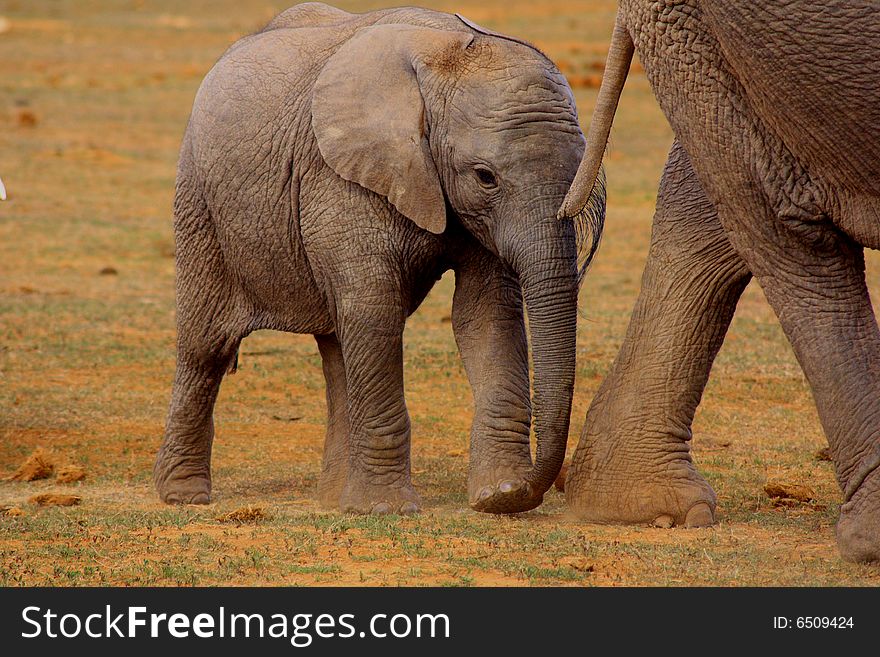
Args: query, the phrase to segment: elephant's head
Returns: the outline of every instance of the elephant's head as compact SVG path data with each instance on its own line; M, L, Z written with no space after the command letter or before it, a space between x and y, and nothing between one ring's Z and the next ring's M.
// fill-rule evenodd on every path
M525 43L491 34L462 21L460 31L401 25L378 25L360 30L330 58L316 82L313 100L313 126L323 158L338 174L387 198L399 212L427 231L440 234L455 220L511 267L520 280L528 313L534 369L533 410L538 456L527 480L536 506L557 475L565 454L574 381L578 282L599 241L604 215L604 190L597 186L587 210L574 219L557 220L556 213L576 173L585 146L572 95L564 77L542 53Z

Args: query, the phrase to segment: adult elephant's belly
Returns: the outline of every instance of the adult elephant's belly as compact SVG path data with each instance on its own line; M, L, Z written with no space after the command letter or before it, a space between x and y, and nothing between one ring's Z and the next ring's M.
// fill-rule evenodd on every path
M841 211L839 217L834 217L835 223L841 230L858 243L870 249L880 250L880 194L871 194L858 191L842 190L840 196ZM880 186L880 180L876 183Z

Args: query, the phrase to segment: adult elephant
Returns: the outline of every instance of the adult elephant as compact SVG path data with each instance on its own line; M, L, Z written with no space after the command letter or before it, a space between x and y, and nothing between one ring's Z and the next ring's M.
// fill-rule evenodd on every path
M757 278L780 321L811 386L845 500L837 527L838 545L845 559L863 561L880 559L880 335L865 285L863 247L880 248L880 16L874 2L855 0L756 2L749 0L690 0L679 2L622 0L584 159L560 214L569 217L584 204L599 165L628 67L635 49L676 137L661 183L649 257L642 287L620 354L591 406L566 484L568 502L581 517L596 520L706 526L714 521L715 494L691 463L688 444L693 416L738 299L751 275Z
M412 513L421 504L410 480L410 424L404 400L402 346L404 323L446 269L457 274L451 321L475 399L468 486L471 505L482 512L516 512L535 508L559 471L565 451L574 378L579 244L583 266L595 247L604 211L604 195L597 190L588 219L579 223L556 221L556 211L573 179L585 147L570 89L556 67L531 45L485 31L459 17L410 7L353 15L316 2L287 9L259 33L236 42L207 75L198 92L180 155L175 203L178 324L177 368L165 438L153 470L156 486L164 502L208 503L213 406L224 371L235 366L239 342L252 330L264 328L316 335L327 385L328 427L318 494L323 503L358 513ZM522 301L529 311L534 369L534 400L530 400L528 353ZM534 466L529 452L532 410L537 444Z

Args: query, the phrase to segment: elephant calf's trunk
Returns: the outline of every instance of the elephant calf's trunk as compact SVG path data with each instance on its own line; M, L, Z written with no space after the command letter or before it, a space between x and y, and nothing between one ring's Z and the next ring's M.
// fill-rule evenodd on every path
M557 214L560 219L575 217L584 210L596 181L603 158L619 99L627 76L634 52L634 44L618 11L617 18L606 63L605 71L590 125L584 155L572 185Z
M544 492L552 485L560 470L565 455L575 375L577 303L577 277L572 258L566 258L561 271L542 281L536 281L530 276L523 277L523 292L528 311L534 372L532 408L537 445L535 463L527 478L536 506L540 501ZM551 284L556 288L548 293L547 289Z

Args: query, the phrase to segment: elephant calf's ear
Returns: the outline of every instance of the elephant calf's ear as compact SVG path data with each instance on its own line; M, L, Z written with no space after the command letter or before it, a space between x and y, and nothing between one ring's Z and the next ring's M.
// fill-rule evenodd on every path
M424 229L437 234L445 231L446 219L445 200L428 142L424 103L419 85L418 73L426 56L451 46L465 48L473 37L469 34L394 24L365 27L341 47L326 63L315 84L312 103L312 125L322 157L338 175L386 197L398 211Z

